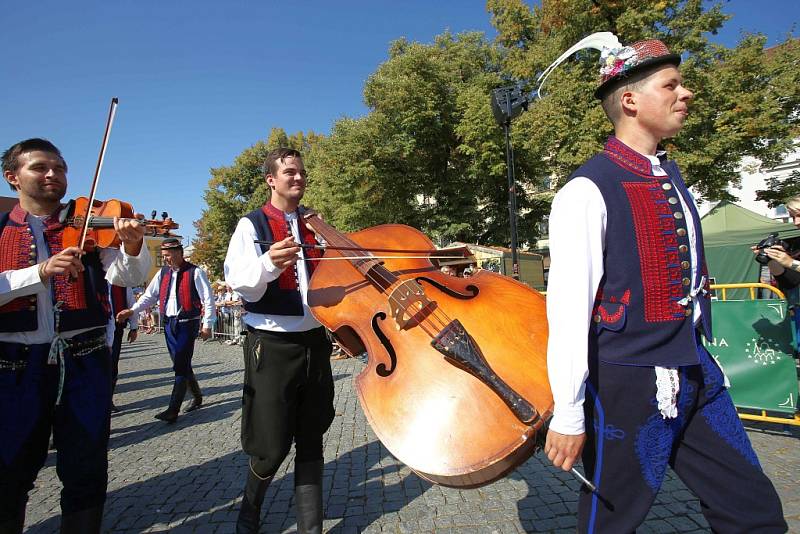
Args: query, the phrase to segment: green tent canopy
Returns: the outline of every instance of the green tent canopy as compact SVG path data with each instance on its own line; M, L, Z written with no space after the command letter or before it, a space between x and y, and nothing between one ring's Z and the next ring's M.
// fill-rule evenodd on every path
M759 265L755 260L750 247L758 243L772 233L778 233L779 238L785 240L800 236L800 230L792 224L775 221L727 201L722 201L701 218L709 275L717 284L728 283L759 282ZM741 292L735 297L744 297Z

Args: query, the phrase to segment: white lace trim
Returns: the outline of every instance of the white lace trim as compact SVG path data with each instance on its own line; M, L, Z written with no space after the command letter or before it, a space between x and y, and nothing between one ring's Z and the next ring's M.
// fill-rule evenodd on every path
M668 419L676 418L678 414L677 404L677 400L679 389L679 377L677 368L655 367L657 392L656 395L659 411L664 419Z

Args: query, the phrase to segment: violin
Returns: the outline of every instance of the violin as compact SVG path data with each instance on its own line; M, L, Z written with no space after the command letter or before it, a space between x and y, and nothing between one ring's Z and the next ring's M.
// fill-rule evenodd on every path
M113 224L114 217L135 220L139 224L145 226L145 235L154 236L166 236L170 230L176 229L180 226L169 217L161 221L144 219L142 215L135 214L132 205L121 200L113 199L102 201L95 199L91 204L91 210L89 210L89 197L79 197L68 202L58 215L59 222L65 225L62 242L64 248L80 245L84 224L88 222L86 234L82 248L89 253L97 247L106 248L119 248L120 241Z

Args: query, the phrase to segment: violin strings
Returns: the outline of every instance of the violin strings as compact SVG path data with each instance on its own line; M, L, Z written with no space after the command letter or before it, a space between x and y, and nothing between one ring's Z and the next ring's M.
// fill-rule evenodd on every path
M423 331L431 338L435 338L436 335L423 328L423 324L427 322L430 327L437 331L437 333L453 321L441 309L437 307L434 311L427 315L426 318L418 323ZM400 303L388 292L388 288L395 284L390 279L377 270L373 271L371 268L362 274L380 288L381 293L386 295L388 301L395 304L400 308ZM349 240L335 236L327 236L323 235L326 241L335 246L345 246L356 245ZM356 255L349 257L353 259L364 258L365 261L378 259L367 251L360 252L356 251ZM437 320L439 325L434 324L433 319Z

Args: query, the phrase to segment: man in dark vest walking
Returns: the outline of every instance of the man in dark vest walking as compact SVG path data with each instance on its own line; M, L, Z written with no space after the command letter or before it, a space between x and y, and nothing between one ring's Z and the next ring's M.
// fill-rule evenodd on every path
M111 356L112 395L111 412L119 412L113 401L114 394L119 374L119 363L124 333L127 325L128 331L127 342L132 343L138 338L138 314L134 314L126 321L120 323L116 322L116 315L121 311L127 308L133 301L133 293L132 288L109 284L109 295L112 314L107 329L107 335Z
M29 139L11 146L2 156L3 177L20 198L11 212L0 213L0 497L0 533L22 533L28 494L47 457L51 430L55 441L57 474L63 485L61 497L61 533L100 533L108 476L107 450L110 430L111 368L106 329L110 316L108 283L131 287L145 282L151 256L143 245L144 227L132 220L114 220L114 225L122 244L120 249L98 248L88 253L75 246L63 247L64 225L59 215L66 213L61 201L67 189L67 165L58 148L45 139Z
M549 222L551 263L547 301L549 328L548 368L555 404L544 451L556 466L568 471L581 454L586 474L598 488L594 494L583 487L579 501L579 532L632 533L646 517L670 465L701 501L704 515L715 532L784 532L786 528L778 496L760 466L725 387L727 379L700 339L711 339L711 309L700 219L692 197L675 163L668 159L658 143L679 133L688 115L692 92L685 87L678 66L682 59L659 41L651 40L602 50L600 85L595 93L615 130L602 151L578 169L555 197Z
M175 377L169 404L166 410L157 414L156 418L171 423L176 421L188 386L193 398L184 411L188 412L199 408L202 403L202 393L192 369L192 359L195 340L199 334L205 341L211 334L211 325L215 318L215 310L212 292L207 276L203 270L184 259L182 243L176 238L167 238L160 244L164 266L154 277L144 292L133 306L117 314L117 322L121 322L158 303L168 349L173 365Z
M240 219L230 242L225 262L226 283L242 297L246 313L243 318L248 330L244 345L245 366L241 436L243 450L250 456L246 485L237 524L237 533L258 533L262 504L268 485L295 442L295 497L298 533L321 533L323 516L322 503L323 435L333 420L333 385L330 363L332 348L324 329L311 313L307 303L307 287L315 263L308 258L321 256L318 250L298 246L316 244L314 236L302 221L303 208L299 204L305 192L306 174L301 155L296 150L281 148L268 153L265 163L266 181L271 189L270 202ZM275 242L270 246L254 244L257 239Z

